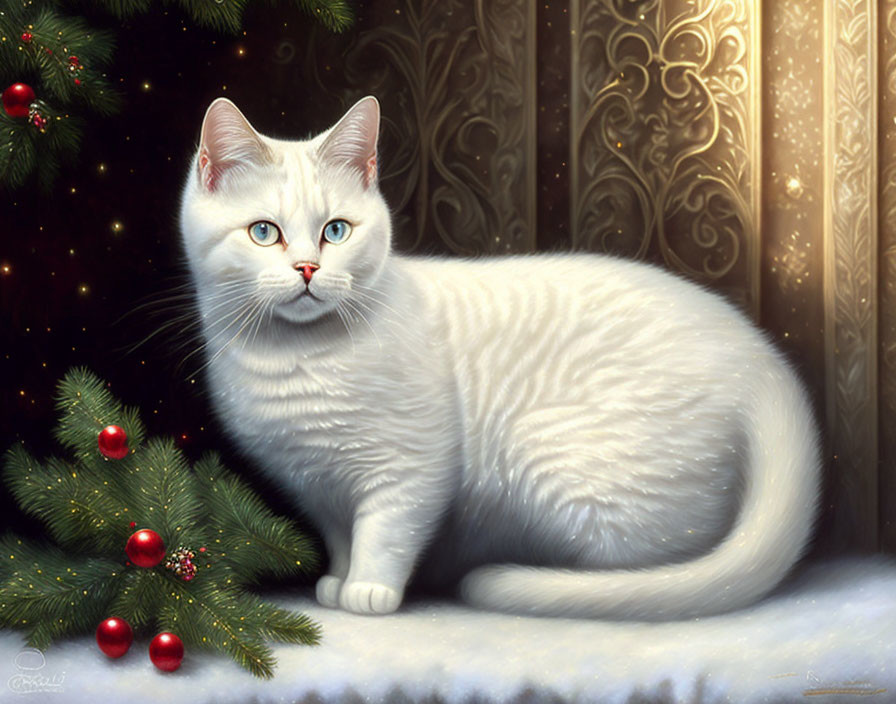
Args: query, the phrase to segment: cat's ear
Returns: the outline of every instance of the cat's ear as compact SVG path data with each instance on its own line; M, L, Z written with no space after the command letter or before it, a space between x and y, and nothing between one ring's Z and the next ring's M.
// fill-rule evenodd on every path
M198 175L201 183L207 191L213 192L220 186L222 178L231 170L243 168L252 165L260 165L270 160L270 151L253 127L232 102L224 98L217 98L208 108L202 125L198 163Z
M375 183L377 178L377 152L376 148L380 119L380 107L376 98L368 96L356 103L329 132L319 148L319 154L322 160L328 163L347 167L358 172L362 177L365 188L369 187Z

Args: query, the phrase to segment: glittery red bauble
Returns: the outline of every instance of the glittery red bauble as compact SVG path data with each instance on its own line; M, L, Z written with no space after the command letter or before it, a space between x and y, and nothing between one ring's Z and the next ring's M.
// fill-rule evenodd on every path
M156 667L165 671L173 671L178 669L182 662L184 654L184 647L180 638L174 634L167 631L156 636L151 642L149 646L149 655L151 660Z
M123 619L115 617L104 619L96 629L96 639L99 647L109 658L117 658L123 656L128 650L133 640L133 632L130 625Z
M137 531L128 539L125 550L130 561L138 566L148 568L156 566L165 556L165 546L159 534L149 529L142 529Z
M24 32L21 36L22 41L26 43L30 43L33 39L33 35L29 32Z
M15 83L4 90L2 94L2 103L5 110L10 117L18 118L23 117L28 117L29 111L29 106L35 99L35 92L31 87L23 83Z
M121 459L127 455L129 451L127 444L128 439L127 435L123 429L116 425L109 425L100 432L98 436L98 444L100 452L107 458L117 459Z

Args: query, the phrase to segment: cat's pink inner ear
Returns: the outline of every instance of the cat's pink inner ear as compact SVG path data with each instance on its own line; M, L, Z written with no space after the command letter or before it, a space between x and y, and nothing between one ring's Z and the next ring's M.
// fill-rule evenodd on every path
M203 122L200 143L198 163L198 176L203 187L210 192L214 192L220 187L222 180L230 171L254 165L261 165L270 159L269 150L247 120L233 103L223 98L218 98L208 108Z
M380 108L377 99L369 95L354 105L332 129L319 148L319 154L325 162L338 166L346 166L361 174L365 189L376 182L378 170L377 165L377 152L376 148L380 121Z

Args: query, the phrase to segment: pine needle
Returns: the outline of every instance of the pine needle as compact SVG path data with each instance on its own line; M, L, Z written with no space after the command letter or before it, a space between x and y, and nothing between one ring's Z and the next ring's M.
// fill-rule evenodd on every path
M300 571L308 573L318 567L311 542L291 521L274 515L253 490L235 475L224 468L217 456L208 454L197 462L195 469L197 477L204 484L202 496L217 533L213 543L214 552L223 556L238 578L245 584L258 584L264 576L287 576Z

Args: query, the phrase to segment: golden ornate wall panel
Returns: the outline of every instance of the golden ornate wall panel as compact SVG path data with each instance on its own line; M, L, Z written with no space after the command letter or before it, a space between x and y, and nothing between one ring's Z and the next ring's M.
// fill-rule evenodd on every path
M413 251L439 249L459 254L520 252L535 249L536 179L535 3L524 0L386 0L370 8L372 22L338 60L346 84L340 95L345 103L370 93L383 97L383 159L382 185L397 216L398 239L403 249Z
M877 168L877 3L870 0L833 0L824 4L825 20L825 169L824 218L825 278L824 283L827 423L838 499L834 535L853 546L872 550L878 546L878 523L868 517L878 516L877 315Z
M881 44L879 67L880 115L885 116L880 121L880 157L879 254L880 258L879 309L880 431L881 443L880 512L881 544L892 551L896 551L896 0L887 0L881 3L879 16Z
M725 291L756 317L759 303L759 50L758 3L742 0L639 0L571 0L570 185L572 241L576 247L660 260L670 267Z
M760 320L795 366L811 392L818 420L825 423L825 354L823 286L824 272L824 71L824 25L823 0L780 0L764 3L762 21L762 98L763 120L761 162L763 190L761 240L762 295ZM832 481L825 486L824 512L819 531L829 540L838 496Z

